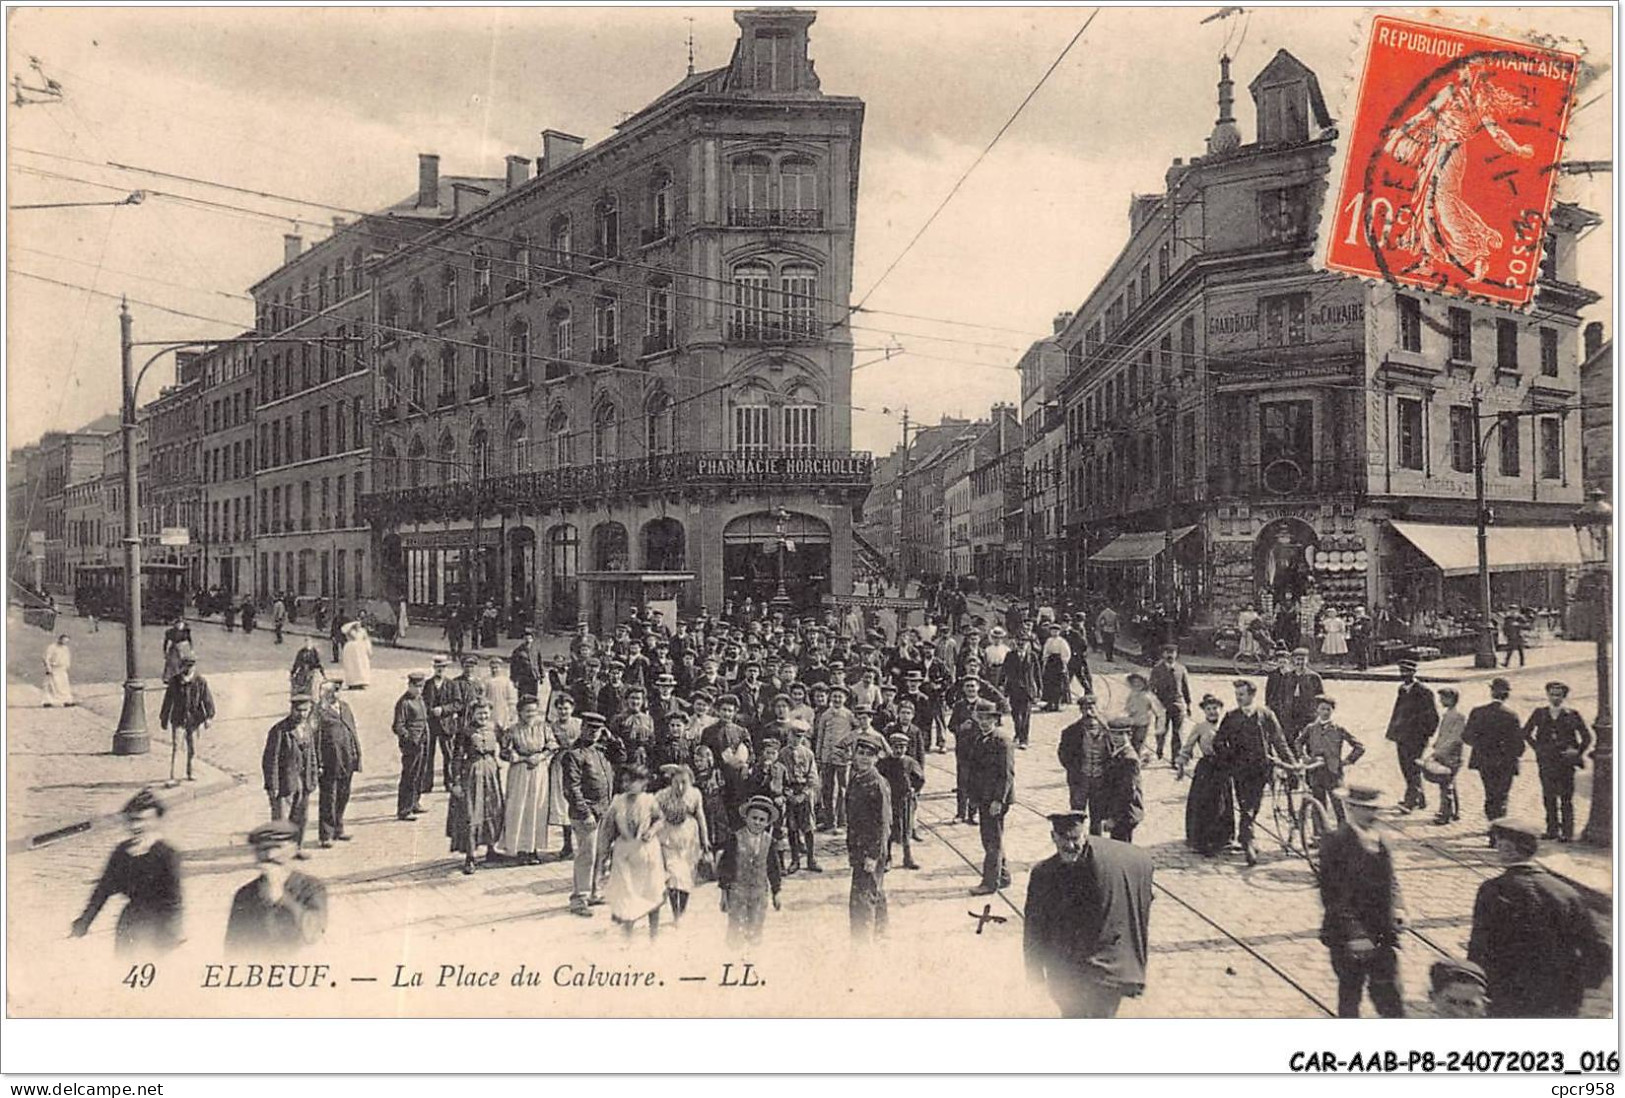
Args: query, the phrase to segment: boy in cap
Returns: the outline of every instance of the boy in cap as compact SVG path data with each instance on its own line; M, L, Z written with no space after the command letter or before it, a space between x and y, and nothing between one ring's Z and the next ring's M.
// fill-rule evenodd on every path
M1523 734L1535 753L1547 820L1546 838L1568 842L1574 838L1573 797L1575 772L1584 767L1584 753L1591 746L1592 735L1583 718L1565 704L1570 690L1565 683L1554 681L1546 684L1547 706L1533 711L1523 726Z
M1317 700L1315 719L1305 726L1298 736L1295 744L1300 762L1308 763L1318 760L1323 764L1307 771L1304 777L1309 791L1329 812L1340 812L1340 803L1332 794L1342 783L1344 766L1355 764L1364 753L1364 745L1342 726L1332 720L1336 705L1335 699L1322 694ZM1344 759L1343 750L1345 743L1351 749L1348 757Z
M215 704L207 681L196 672L197 658L188 650L180 658L181 671L167 685L159 716L160 727L171 731L172 748L169 781L175 783L178 752L183 741L186 755L185 780L195 781L193 770L197 735L210 727L215 716Z
M845 707L849 689L843 684L833 681L828 690L830 705L819 715L814 728L813 748L820 774L822 785L820 800L822 811L821 831L832 832L846 825L846 793L850 771L852 747L856 733L856 716Z
M1096 801L1109 838L1131 844L1134 831L1144 817L1143 790L1141 772L1141 753L1134 745L1130 726L1121 722L1109 722L1107 730L1107 747L1101 762L1100 795Z
M325 933L328 907L325 885L315 878L288 868L289 855L296 856L300 828L290 821L276 820L253 829L247 836L259 868L258 876L237 890L232 900L225 937L225 950L229 955L271 958L289 955L320 940Z
M718 879L722 910L728 914L728 944L757 944L761 939L767 904L770 900L775 911L780 909L781 872L770 830L779 818L772 800L758 797L745 802L742 809L743 825L730 833L718 865Z
M819 790L819 776L816 757L807 743L809 729L806 723L793 719L789 722L790 744L783 759L786 770L784 826L787 831L791 858L787 873L798 873L804 855L808 872L822 872L817 863L814 840L814 808Z
M850 928L854 939L866 939L872 931L876 936L883 935L887 927L888 912L884 881L890 841L892 810L889 785L877 769L878 760L888 749L878 733L866 732L853 742L851 782L846 791L845 813L848 826L847 845L852 877L849 901Z
M1484 1018L1487 1010L1487 978L1482 968L1473 962L1448 957L1435 962L1429 969L1430 983L1429 1000L1437 1016L1448 1018Z
M891 798L892 812L887 858L889 862L891 846L900 841L903 849L902 869L915 870L919 868L912 856L911 844L915 835L915 822L918 798L925 783L924 767L910 752L913 745L908 732L896 731L887 736L892 753L876 761L877 769L887 781Z
M771 734L763 737L760 748L760 756L752 769L746 785L747 801L763 796L773 803L775 808L775 824L773 830L775 855L782 864L788 852L788 843L783 826L786 803L787 768L780 759L782 745L778 736Z
M1339 791L1345 807L1343 823L1321 841L1320 888L1324 912L1320 940L1327 946L1338 983L1338 1016L1358 1017L1367 982L1376 1011L1383 1017L1404 1017L1397 961L1399 933L1405 922L1404 906L1388 840L1375 827L1381 792L1373 786L1350 786Z

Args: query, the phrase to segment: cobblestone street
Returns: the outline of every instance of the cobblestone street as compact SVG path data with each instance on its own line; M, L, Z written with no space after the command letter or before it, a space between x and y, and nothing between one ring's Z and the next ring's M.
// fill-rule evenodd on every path
M397 963L435 983L443 964L543 972L536 1008L658 1014L843 1013L855 1002L887 1002L897 1013L1052 1016L1049 1002L1022 985L1020 914L1029 867L1052 852L1044 813L1066 808L1066 788L1053 748L1069 714L1036 714L1032 750L1018 753L1018 803L1006 835L1014 882L987 909L1007 920L976 929L984 900L967 895L979 876L982 851L975 828L953 823L952 755L929 755L918 872L890 871L891 933L883 946L852 949L847 932L845 852L841 836L820 836L825 874L789 876L763 947L744 956L723 948L724 924L714 885L700 888L686 923L649 948L641 935L628 943L603 912L588 921L568 916L569 863L493 868L465 878L444 837L444 793L426 798L431 813L412 824L396 821L392 805L399 758L387 724L404 670L428 663L423 653L379 649L372 689L346 693L361 726L365 761L350 812L356 842L313 853L300 867L325 879L333 895L328 947L312 957L381 986L352 985L346 1013L454 1013L470 990L437 987L432 994L389 989ZM1318 935L1321 905L1307 864L1263 835L1263 863L1249 870L1237 854L1204 860L1183 846L1184 785L1164 763L1145 771L1146 820L1135 836L1158 864L1149 988L1123 1006L1125 1017L1317 1017L1335 1009L1335 982ZM227 781L216 791L177 806L165 828L187 861L187 945L164 969L179 972L164 999L142 998L142 1011L231 1011L229 991L200 1002L196 971L218 957L230 893L253 875L244 833L267 816L257 768L265 729L282 713L286 674L270 669L210 674L221 712L202 755ZM12 995L22 1013L62 1011L61 986L106 983L95 1010L118 1012L117 981L126 974L111 956L113 911L105 912L88 939L75 943L65 937L118 834L107 826L13 856ZM1462 780L1464 821L1436 828L1427 814L1393 819L1402 882L1413 927L1402 948L1402 977L1409 1004L1423 1004L1427 967L1442 950L1464 951L1476 887L1495 872L1485 848L1476 778ZM1370 750L1359 776L1397 794L1399 778L1383 739L1391 683L1336 683L1341 715ZM650 966L679 986L660 995L582 990L585 1001L553 983L559 966ZM153 754L133 759L94 757L95 774L121 768L119 793L167 775L167 745L155 739ZM32 788L13 779L10 819L44 819L40 804L61 802L60 781ZM78 721L97 714L109 730L117 713L117 684L85 684ZM13 763L30 731L62 711L12 709ZM762 986L723 991L721 965L751 961ZM1539 813L1539 783L1526 771L1514 788L1514 811ZM1554 850L1595 876L1608 871L1606 854ZM1525 712L1539 695L1539 681L1518 677L1513 704ZM1229 695L1224 679L1198 675L1192 688ZM1606 1014L1611 990L1607 985L1588 999L1588 1012ZM319 998L289 1002L289 1012L321 1013ZM1122 665L1102 692L1120 701ZM1588 714L1593 700L1578 681L1575 702ZM1272 828L1267 798L1260 825ZM1481 700L1469 686L1464 706Z

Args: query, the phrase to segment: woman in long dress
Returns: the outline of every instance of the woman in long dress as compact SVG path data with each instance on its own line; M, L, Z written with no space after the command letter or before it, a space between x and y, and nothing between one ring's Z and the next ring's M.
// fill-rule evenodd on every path
M71 936L83 938L107 901L114 895L125 895L129 901L118 918L115 930L115 950L120 954L150 954L170 951L180 943L182 906L180 853L162 839L159 828L165 805L149 790L142 790L124 806L123 814L130 837L114 850L82 914L72 923Z
M537 865L548 844L548 789L551 760L556 753L554 741L534 699L527 699L521 704L519 720L503 735L503 754L508 762L505 814L502 837L497 850L522 865Z
M1347 623L1336 609L1329 609L1322 623L1323 634L1322 653L1326 657L1343 658L1349 651L1347 640Z
M1230 781L1213 760L1212 750L1224 706L1219 699L1210 694L1203 697L1200 704L1204 719L1191 722L1187 727L1187 737L1176 762L1179 777L1184 777L1193 757L1197 759L1186 804L1186 843L1192 849L1205 856L1211 856L1223 850L1232 840L1234 833L1234 809Z
M348 689L362 689L370 684L372 646L370 636L364 626L358 621L352 621L344 627L346 640L342 654L345 684Z
M623 791L614 798L599 830L599 875L602 879L604 861L609 861L608 884L603 895L612 917L630 936L639 920L647 916L651 940L658 935L661 910L666 901L666 874L660 838L663 820L656 798L646 791L650 772L646 768L633 765L622 770Z
M660 768L668 784L655 798L665 825L660 830L660 842L665 864L667 894L671 908L674 927L680 923L695 885L696 870L702 857L710 851L711 843L702 794L694 785L693 775L688 766L677 764Z
M574 715L574 699L568 691L560 689L551 693L548 702L546 726L555 749L547 765L546 827L559 827L563 836L563 847L560 854L560 860L573 857L573 836L562 781L562 762L564 752L574 744L581 734L581 723Z
M501 840L505 817L502 786L497 755L500 747L489 703L482 698L476 701L460 746L460 757L454 762L454 782L448 810L447 835L451 842L451 851L465 854L462 872L471 875L475 870L475 849L486 845L488 862Z
M1072 659L1071 647L1053 624L1041 650L1042 668L1042 691L1045 708L1050 711L1057 711L1070 702L1070 667Z
M68 635L63 634L58 636L55 642L47 646L43 655L44 673L44 707L75 705L69 674L72 661Z

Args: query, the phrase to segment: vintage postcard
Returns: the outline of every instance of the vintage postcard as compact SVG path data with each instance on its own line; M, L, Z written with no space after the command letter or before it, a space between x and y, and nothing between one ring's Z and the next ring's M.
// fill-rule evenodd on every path
M1438 1044L1439 1071L1617 1072L1613 970L1612 584L1615 27L1606 8L712 8L9 8L5 1006L12 1018L1486 1019L1569 1018L1571 1038ZM1344 1052L1256 1057L1252 1071L1360 1071L1354 1031Z

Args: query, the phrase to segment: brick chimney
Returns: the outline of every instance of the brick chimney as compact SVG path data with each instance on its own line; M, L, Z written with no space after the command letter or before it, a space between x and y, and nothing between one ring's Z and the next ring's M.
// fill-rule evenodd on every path
M418 193L416 207L422 209L431 209L439 206L439 157L435 154L419 154Z
M538 173L556 170L580 154L584 147L584 138L550 129L542 131L543 145L543 154Z
M340 215L333 215L332 220L332 229L335 234L345 228L347 224L346 218Z
M1585 326L1583 333L1585 359L1589 360L1597 354L1605 340L1605 328L1601 321L1593 321Z
M506 186L509 191L516 190L528 180L529 174L529 160L526 156L511 155L506 157Z
M284 264L291 263L301 255L303 241L299 234L284 234Z
M1071 322L1075 314L1071 311L1064 311L1059 313L1054 317L1053 324L1053 334L1058 335L1062 334L1066 328Z

